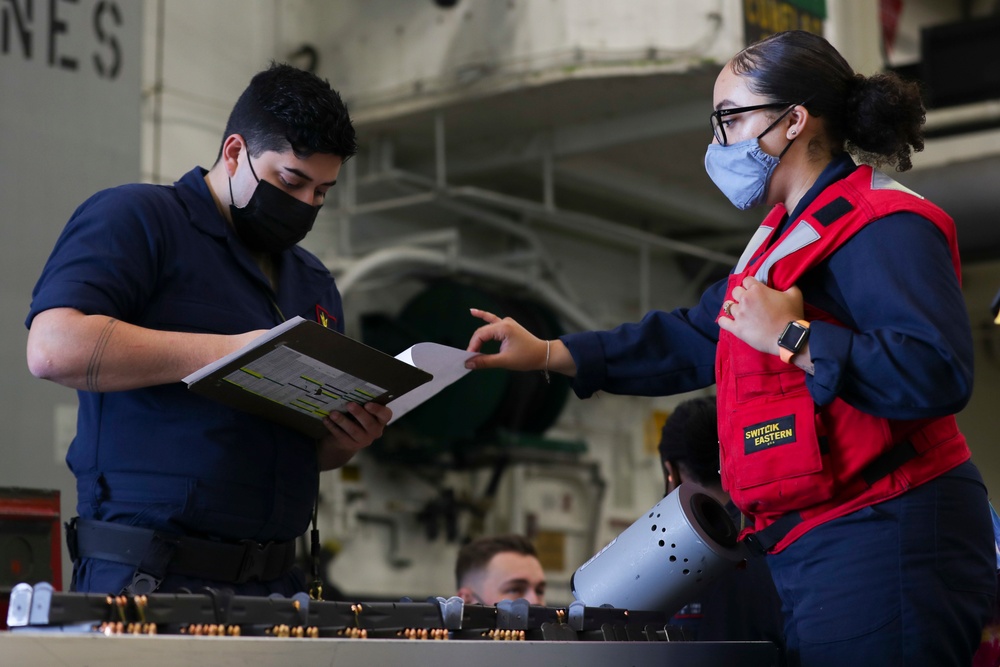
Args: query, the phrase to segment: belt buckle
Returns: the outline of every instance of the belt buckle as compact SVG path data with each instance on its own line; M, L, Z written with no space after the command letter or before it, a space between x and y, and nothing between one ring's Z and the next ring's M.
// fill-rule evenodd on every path
M134 596L139 595L147 595L156 591L159 587L161 580L148 573L142 572L137 569L134 573L131 583L125 587L124 592Z
M267 552L261 545L252 540L241 540L244 549L240 569L235 583L245 583L249 581L261 579L267 564Z

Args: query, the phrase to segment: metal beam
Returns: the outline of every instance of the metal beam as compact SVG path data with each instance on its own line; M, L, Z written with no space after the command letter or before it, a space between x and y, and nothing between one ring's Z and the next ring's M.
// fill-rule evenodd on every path
M710 100L698 99L682 105L656 110L607 118L591 122L568 125L534 133L519 142L508 137L502 142L479 142L460 148L451 148L448 153L448 173L450 178L543 160L549 150L553 160L593 152L601 149L708 128L706 108L710 110ZM425 161L407 168L418 173L435 173L435 165Z

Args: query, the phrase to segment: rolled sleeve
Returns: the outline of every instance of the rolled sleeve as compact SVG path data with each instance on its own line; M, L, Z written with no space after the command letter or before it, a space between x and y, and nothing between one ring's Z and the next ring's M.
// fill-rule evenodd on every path
M157 243L150 237L149 220L156 216L150 209L155 205L128 196L138 186L124 186L96 194L76 211L59 238L33 291L32 301L26 323L29 328L35 316L42 311L59 307L72 307L86 314L103 314L127 320L142 308L155 284L158 262L154 249Z

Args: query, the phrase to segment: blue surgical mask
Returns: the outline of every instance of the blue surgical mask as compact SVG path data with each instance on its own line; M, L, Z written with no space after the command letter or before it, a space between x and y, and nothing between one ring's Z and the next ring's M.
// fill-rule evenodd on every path
M769 155L760 146L759 140L772 129L793 109L793 105L781 115L756 137L733 144L723 145L716 143L709 144L705 158L706 171L715 184L739 210L746 210L765 202L769 185L774 172L783 156L795 139L791 139L778 156Z
M757 137L725 146L713 143L708 146L705 158L706 171L714 183L729 199L737 209L746 210L764 202L773 172L779 164L780 158L768 154L761 148Z

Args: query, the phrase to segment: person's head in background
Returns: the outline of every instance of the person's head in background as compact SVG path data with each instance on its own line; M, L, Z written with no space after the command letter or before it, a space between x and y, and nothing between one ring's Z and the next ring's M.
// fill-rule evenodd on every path
M544 572L534 547L528 539L520 535L511 534L481 537L463 546L458 553L455 570L458 595L468 604L476 603L491 606L502 600L524 598L532 605L544 605L546 584Z
M724 505L729 501L728 493L723 492L719 470L719 446L716 401L715 396L690 399L678 405L669 416L662 429L659 449L665 485L665 493L669 494L683 482L689 481L702 486Z

